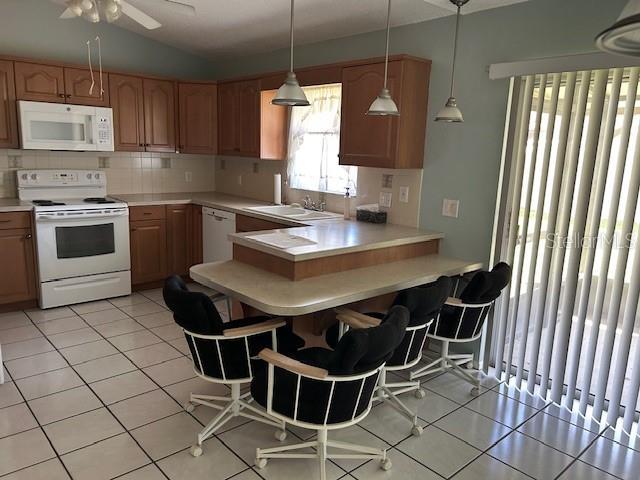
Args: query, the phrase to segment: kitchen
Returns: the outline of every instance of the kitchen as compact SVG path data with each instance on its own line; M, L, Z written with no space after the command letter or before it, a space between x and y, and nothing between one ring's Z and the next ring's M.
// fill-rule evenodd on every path
M633 57L612 55L618 44L594 45L592 37L614 22L626 2L615 0L603 16L595 2L574 13L547 0L381 0L364 6L355 0L231 6L196 0L39 0L7 1L0 30L0 359L0 478L295 478L302 468L315 478L530 478L629 478L628 462L640 459L632 434L635 376L628 373L623 393L621 368L640 354L632 341L635 282L617 271L601 288L597 271L606 254L543 248L546 227L568 232L594 230L588 219L618 204L637 179L633 154L612 165L621 189L597 184L598 170L606 180L608 159L635 150L630 94L635 88L637 64ZM373 366L347 369L347 352L388 348L396 323L402 331L390 353ZM597 316L601 289L620 310L601 308L608 330L598 337L589 315ZM439 286L447 292L427 320L410 298L436 302ZM548 22L552 46L536 47L535 22ZM575 308L578 324L565 313L576 297L596 304ZM551 458L547 466L526 461L526 450ZM631 209L616 227L635 231ZM605 130L615 124L623 134L610 141ZM626 266L627 256L610 253L614 265ZM571 43L563 44L565 24L571 24ZM639 257L632 245L628 269ZM621 414L604 408L613 399ZM582 414L594 407L603 419ZM560 435L579 439L562 446ZM593 382L584 364L595 365ZM557 113L556 130L546 113ZM509 44L521 32L525 42Z

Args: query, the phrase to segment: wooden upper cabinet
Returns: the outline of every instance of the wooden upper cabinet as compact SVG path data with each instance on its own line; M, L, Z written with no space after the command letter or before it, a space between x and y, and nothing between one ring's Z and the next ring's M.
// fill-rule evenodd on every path
M93 90L91 90L92 79L90 71L87 69L64 67L64 77L66 97L67 103L83 105L89 105L101 107L109 107L110 104L109 99L108 74L103 73L102 78L102 88L104 91L101 95L100 73L94 72L94 82Z
M287 154L289 113L290 109L282 106L274 105L271 102L277 90L263 90L261 94L260 117L260 158L272 160L284 160Z
M19 148L16 103L13 62L9 61L0 60L0 148Z
M260 82L255 80L248 81L240 82L238 88L238 97L240 116L240 120L237 127L239 131L239 151L242 156L260 157Z
M178 148L181 153L208 154L217 154L217 86L213 84L180 83L178 87L179 107L179 141Z
M380 63L361 65L343 68L341 119L340 154L340 164L387 168L422 168L423 164L430 62L410 58L390 62L387 86L401 113L400 117L380 116L366 116L367 110L384 85L384 64Z
M113 110L115 151L145 151L145 137L144 126L145 115L144 108L144 101L143 80L139 77L109 74L109 85L111 104Z
M143 81L144 99L144 119L145 143L146 151L159 152L176 152L176 126L174 82L170 81L150 79L145 78Z
M237 93L238 89L236 83L228 83L219 85L218 90L218 153L228 155L239 155L239 143L237 126L238 122L237 118L239 115L237 101Z
M22 62L15 62L15 72L16 96L18 100L25 100L64 103L66 99L64 84L64 71L63 67Z
M219 137L218 150L220 154L253 157L260 157L260 80L255 80L245 81L223 84L218 87L218 133Z

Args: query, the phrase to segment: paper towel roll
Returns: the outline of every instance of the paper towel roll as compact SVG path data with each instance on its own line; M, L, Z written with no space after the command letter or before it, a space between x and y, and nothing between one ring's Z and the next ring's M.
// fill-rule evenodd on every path
M282 201L281 192L281 174L274 174L274 198L273 202L277 205L281 205Z

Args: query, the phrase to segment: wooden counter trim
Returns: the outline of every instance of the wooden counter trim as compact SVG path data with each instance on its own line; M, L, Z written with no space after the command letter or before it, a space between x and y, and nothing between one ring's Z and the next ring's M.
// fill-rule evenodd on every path
M426 255L438 253L439 247L439 240L431 240L423 242L384 248L347 253L295 262L237 244L233 244L233 259L296 281L327 274L340 272L413 258Z

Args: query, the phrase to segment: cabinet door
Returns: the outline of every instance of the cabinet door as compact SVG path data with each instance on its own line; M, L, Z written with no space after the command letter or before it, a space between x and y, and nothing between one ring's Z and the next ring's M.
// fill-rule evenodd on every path
M192 234L191 243L193 247L191 264L194 265L199 264L203 262L203 230L202 207L198 205L191 205Z
M16 96L18 100L25 100L64 103L66 98L65 96L63 68L61 67L20 62L15 62L15 72Z
M36 276L32 234L30 229L9 229L0 231L0 262L2 266L2 275L0 275L0 304L26 301L36 299Z
M102 78L102 85L103 93L101 93L101 81L99 72L94 72L94 84L90 94L92 81L89 69L69 68L64 67L65 90L67 103L85 105L104 107L109 107L109 99L108 74L103 73Z
M238 87L236 83L223 84L218 86L218 150L220 154L231 155L238 155L240 149L238 143L239 142L237 124L239 121L239 114L237 98Z
M0 148L19 148L16 103L13 62L0 60Z
M384 83L384 65L380 63L343 68L341 119L340 154L340 164L371 167L394 168L396 156L399 122L399 117L379 116L367 116L366 114L372 102L380 92ZM388 89L401 111L400 98L401 62L389 62L389 68Z
M238 99L239 121L236 125L238 132L239 143L238 146L240 155L252 157L260 157L260 86L259 81L247 81L245 82L240 82L238 88Z
M109 78L110 97L113 110L115 151L144 151L144 115L143 82L141 78L137 77L111 74Z
M191 212L190 205L170 205L166 206L167 224L168 269L168 274L186 275L191 265L192 255L191 222Z
M130 237L131 267L132 285L162 280L166 277L167 267L167 248L166 227L165 220L148 220L144 221L130 222Z
M145 143L146 151L157 152L176 152L176 147L175 137L176 129L175 104L174 83L170 81L157 80L151 79L144 79L143 83L144 87L144 107Z
M180 83L179 88L179 151L183 153L204 154L217 154L217 86L213 84L192 84Z

